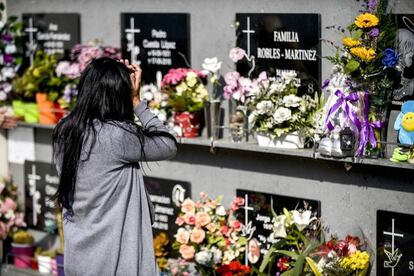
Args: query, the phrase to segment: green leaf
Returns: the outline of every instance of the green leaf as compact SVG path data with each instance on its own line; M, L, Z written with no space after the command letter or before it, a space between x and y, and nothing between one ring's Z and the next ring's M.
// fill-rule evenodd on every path
M314 274L316 275L314 276L322 276L322 275L319 271L317 267L317 265L315 261L309 257L306 257L306 261Z
M268 251L264 257L259 269L261 273L262 272L263 272L271 261L273 259L272 256L275 253L276 249L276 248L272 246Z
M299 257L300 256L296 253L292 251L282 250L276 250L275 253L279 253L290 257L295 260L297 260Z
M360 63L357 61L353 59L352 59L346 64L345 69L345 73L349 74L355 71L360 67Z
M361 38L362 34L363 36L363 31L359 29L360 30L357 30L354 34L354 38L357 39Z
M287 271L282 273L281 276L293 276L294 275L294 271L293 270L289 270Z

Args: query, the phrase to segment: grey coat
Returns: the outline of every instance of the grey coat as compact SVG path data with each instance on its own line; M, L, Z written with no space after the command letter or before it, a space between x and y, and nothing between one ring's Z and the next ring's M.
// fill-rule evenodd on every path
M133 276L141 275L146 276L159 275L154 255L152 229L152 207L144 185L140 163L143 159L141 151L141 143L137 136L124 129L134 130L128 123L121 123L121 127L117 124L96 122L96 126L98 131L94 145L90 148L91 142L87 140L81 155L82 160L79 165L75 189L76 189L73 206L73 216L64 210L64 219L63 226L65 241L64 264L66 276L104 276L108 275ZM147 134L143 138L145 161L157 161L173 158L176 152L176 145L174 140L168 137ZM150 112L145 101L134 109L143 126L150 132L154 130L168 132L161 122ZM57 157L55 161L60 175L61 158Z

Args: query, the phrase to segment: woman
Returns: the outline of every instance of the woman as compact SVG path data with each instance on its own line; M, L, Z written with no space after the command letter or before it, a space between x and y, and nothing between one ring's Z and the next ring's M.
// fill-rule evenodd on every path
M149 110L145 101L139 102L139 88L142 70L137 66L129 64L127 60L119 62L108 58L101 58L91 62L82 74L79 85L79 96L73 111L56 126L53 136L55 162L60 178L60 183L55 197L63 209L63 227L65 240L64 265L66 275L101 275L158 275L153 248L151 205L144 186L141 168L142 162L163 160L171 158L176 154L176 141L159 120ZM141 122L142 127L134 123L134 112Z

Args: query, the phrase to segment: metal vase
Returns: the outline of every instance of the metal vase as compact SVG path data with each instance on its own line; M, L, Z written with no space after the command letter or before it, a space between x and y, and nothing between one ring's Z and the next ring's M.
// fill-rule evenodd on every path
M220 107L221 103L220 100L214 100L212 101L207 101L204 106L205 118L207 133L208 138L211 138L215 140L219 138L220 128L221 113L221 109Z

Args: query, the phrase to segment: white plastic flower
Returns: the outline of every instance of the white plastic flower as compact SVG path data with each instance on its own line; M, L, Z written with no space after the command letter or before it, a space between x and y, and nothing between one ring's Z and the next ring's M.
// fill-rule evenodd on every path
M13 44L10 44L6 45L6 46L4 50L6 54L12 54L16 52L16 46Z
M9 79L14 77L15 75L15 70L11 67L3 67L1 71L1 75L2 74L4 79Z
M295 95L286 95L288 96L284 96L282 101L286 107L298 107L300 105L301 99L301 98Z
M299 231L301 231L307 227L310 223L311 222L317 218L315 217L311 218L311 216L312 212L309 210L302 212L300 212L296 210L295 210L293 211L292 212L292 218L293 222L297 227Z
M272 112L274 107L273 103L271 101L265 100L260 102L256 105L256 109L259 114L267 114Z
M292 114L290 109L283 107L279 107L275 112L273 115L273 120L274 118L275 123L279 124L290 119L291 119L291 114Z
M211 252L205 250L199 251L201 252L196 253L195 258L196 262L203 265L208 265L212 257L212 256Z
M277 79L270 85L270 89L269 89L271 94L275 93L276 92L281 92L285 90L286 86L286 84L282 81L280 80L282 79Z
M282 80L283 80L287 83L289 83L293 80L296 79L297 75L294 71L284 71L286 72L282 72L281 76Z
M222 255L222 254L221 250L220 250L214 246L210 249L210 250L213 256L213 263L216 264L221 263Z
M203 64L202 63L202 68L213 73L216 73L221 67L222 62L219 62L217 57L212 57L214 58L205 58Z
M220 216L225 216L226 212L225 208L222 206L218 206L220 207L216 208L216 214Z
M286 220L286 215L281 215L277 216L273 225L273 237L278 238L285 238L287 235L285 226Z
M7 96L7 95L4 91L0 91L0 101L2 101L6 100Z

